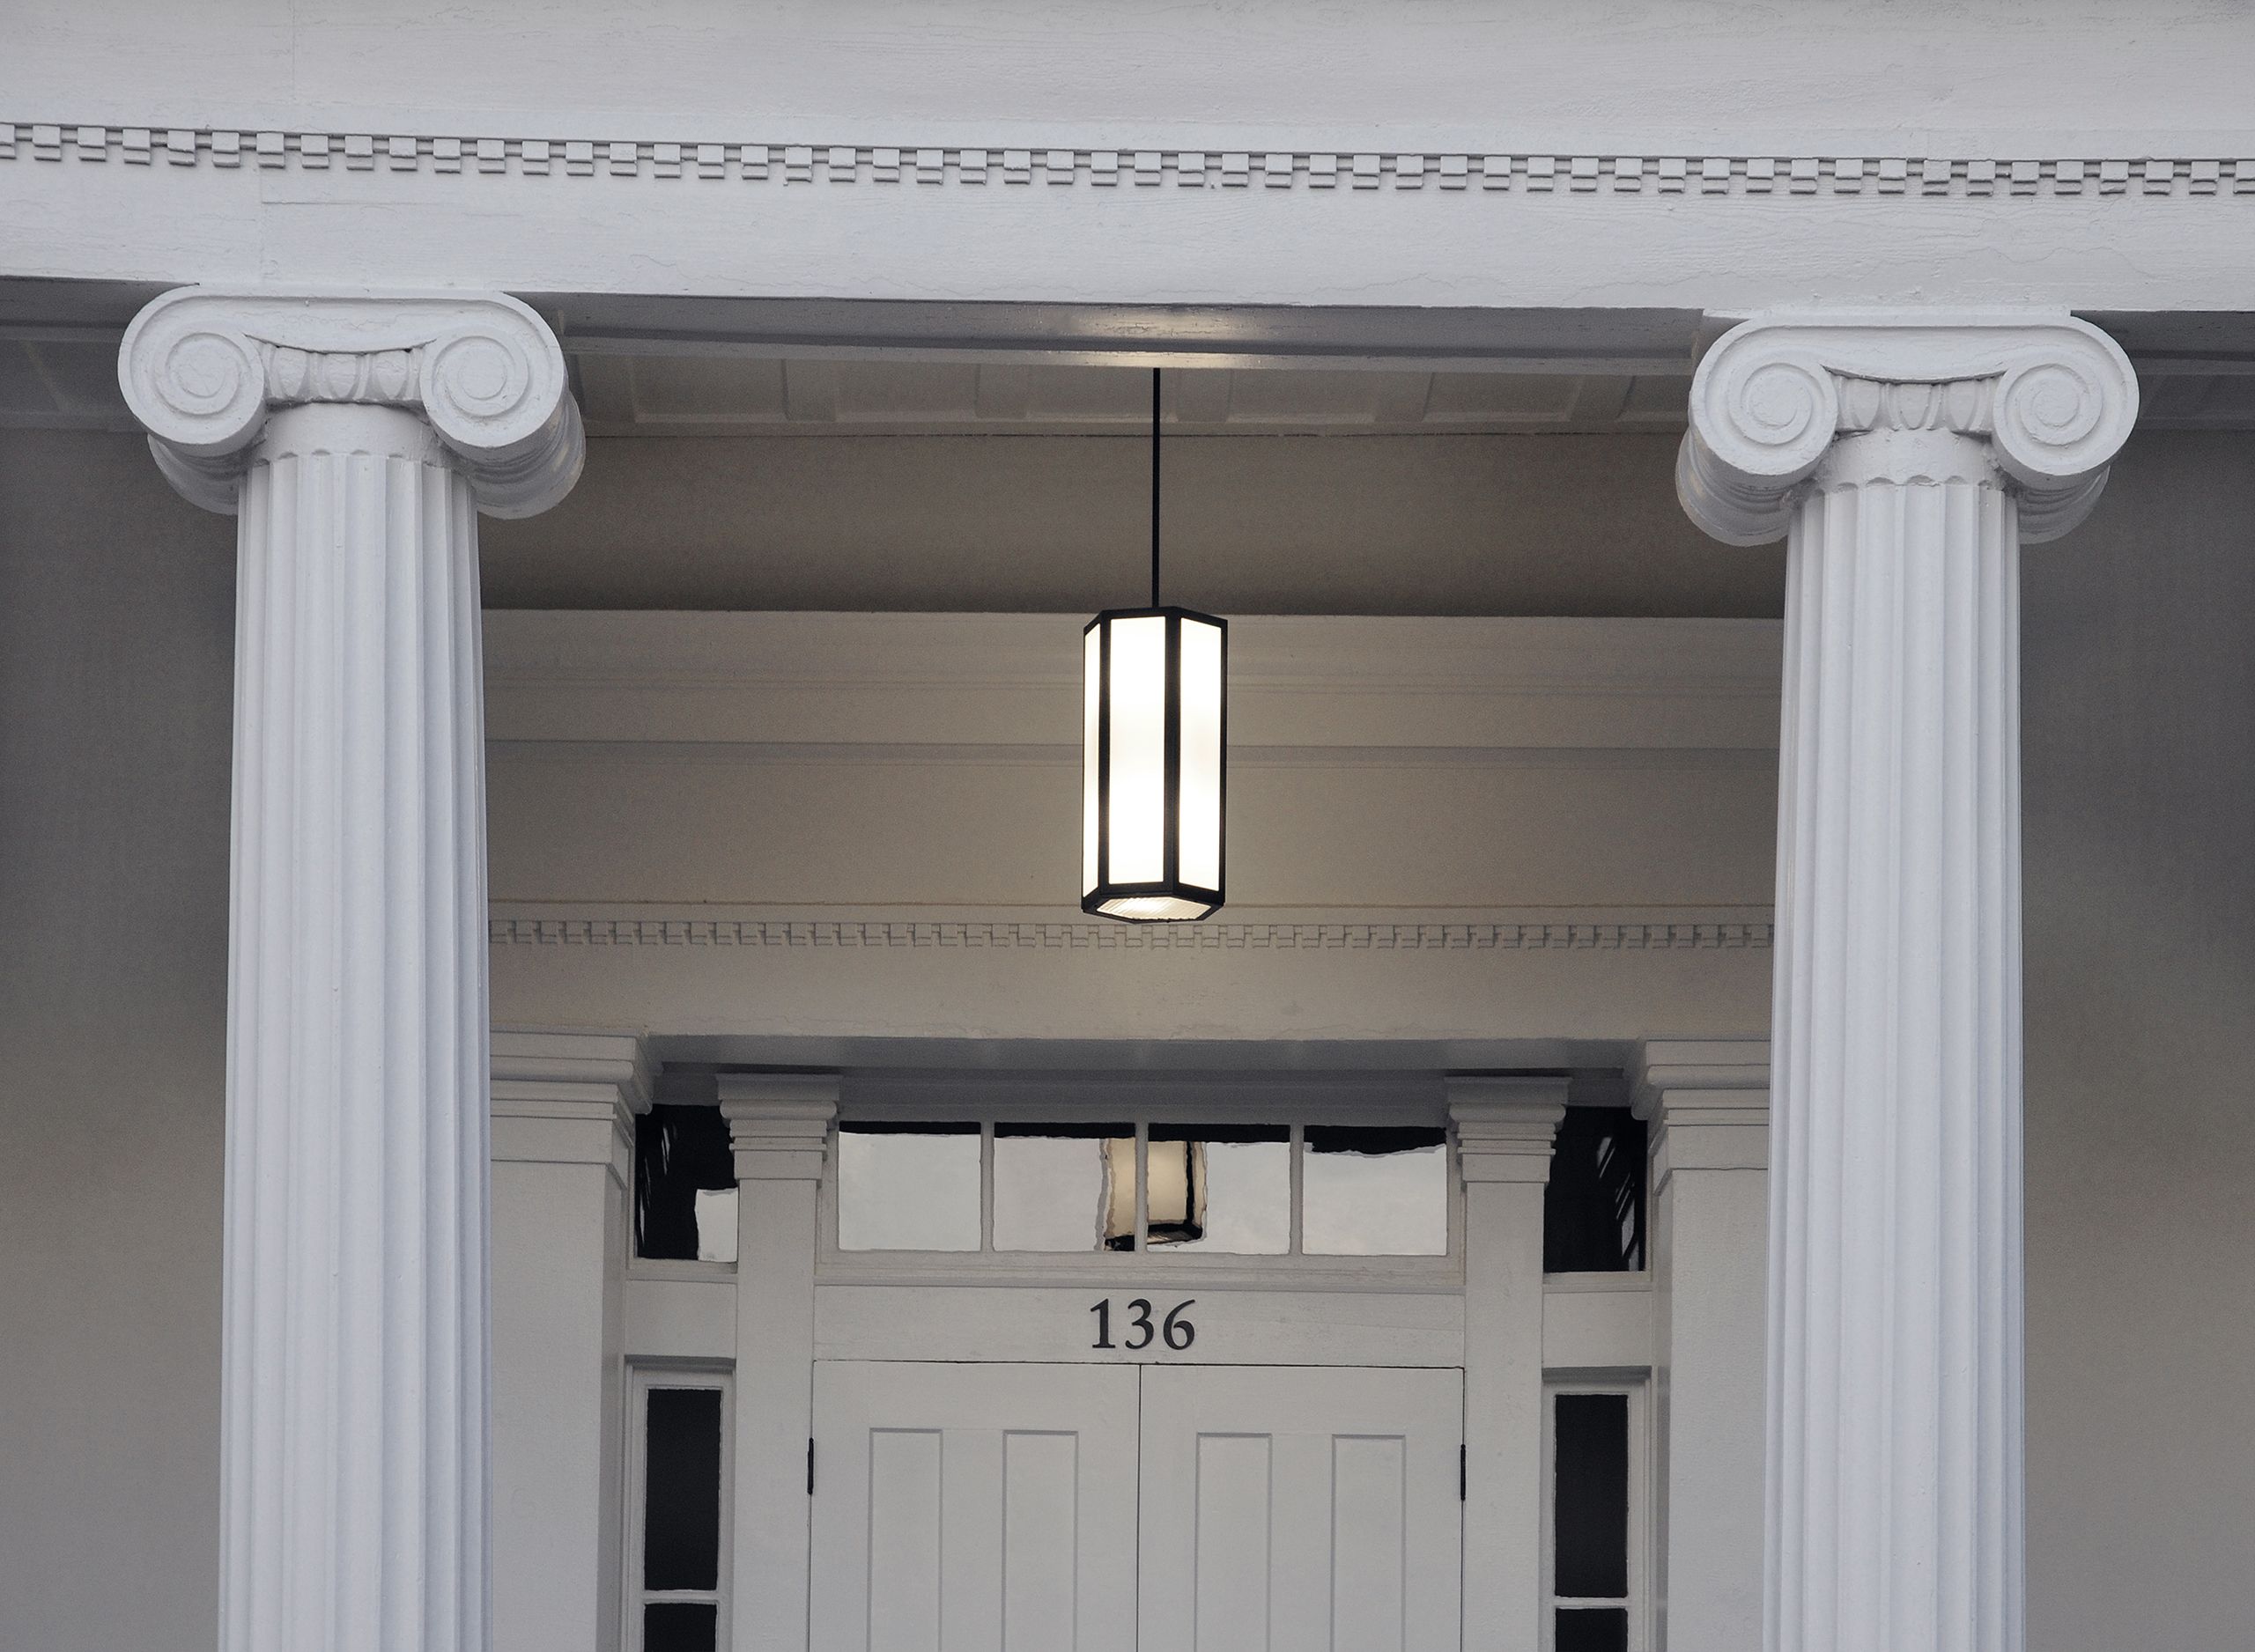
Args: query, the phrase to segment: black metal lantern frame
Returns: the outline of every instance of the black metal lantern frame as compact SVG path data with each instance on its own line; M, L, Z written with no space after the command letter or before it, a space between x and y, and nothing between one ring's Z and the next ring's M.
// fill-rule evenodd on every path
M1083 911L1136 922L1193 921L1209 917L1224 904L1226 856L1227 622L1177 606L1105 610L1083 627L1087 705ZM1159 773L1124 774L1115 744L1125 693L1149 694L1156 686L1159 696ZM1152 786L1155 780L1159 810L1158 865L1151 867L1150 844L1138 843L1133 857L1122 857L1115 832L1115 798L1123 785ZM1164 668L1159 684L1120 682L1119 628L1127 622L1157 620L1164 625ZM1201 695L1209 690L1213 697L1211 748L1201 738L1186 752L1185 694ZM1186 626L1211 627L1216 640L1209 685L1196 665L1186 683Z

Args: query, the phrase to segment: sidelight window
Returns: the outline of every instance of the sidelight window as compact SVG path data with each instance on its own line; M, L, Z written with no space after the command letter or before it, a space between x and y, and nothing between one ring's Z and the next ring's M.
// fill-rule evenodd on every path
M724 1376L645 1370L635 1373L633 1427L630 1432L627 1637L630 1652L715 1652L727 1642L727 1380Z
M1642 1476L1640 1471L1641 1390L1568 1385L1549 1392L1546 1421L1545 1578L1547 1652L1641 1652L1645 1645L1640 1610Z

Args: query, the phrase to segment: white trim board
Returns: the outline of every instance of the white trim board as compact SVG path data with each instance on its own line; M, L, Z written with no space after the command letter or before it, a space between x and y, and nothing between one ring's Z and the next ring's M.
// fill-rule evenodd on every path
M1039 747L1046 756L1078 750L1082 616L514 610L485 615L488 737L519 756L540 742L734 743L761 747ZM1654 749L1774 753L1778 741L1781 626L1769 620L1248 616L1231 617L1231 750Z

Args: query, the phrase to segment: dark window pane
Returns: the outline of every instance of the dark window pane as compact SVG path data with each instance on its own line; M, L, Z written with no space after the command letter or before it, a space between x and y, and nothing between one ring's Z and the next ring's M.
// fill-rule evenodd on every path
M1638 1271L1645 1266L1646 1126L1626 1108L1569 1107L1556 1134L1544 1201L1544 1269L1546 1272Z
M649 1590L716 1589L718 1574L721 1478L721 1394L718 1390L654 1388L648 1391L646 1473L644 1583Z
M645 1606L643 1652L716 1652L717 1606L709 1604L662 1603Z
M1310 1125L1304 1132L1307 1151L1312 1154L1353 1154L1367 1155L1385 1155L1415 1152L1443 1145L1446 1132L1437 1127L1374 1128Z
M1628 1611L1621 1607L1599 1609L1563 1609L1556 1611L1556 1652L1626 1652L1628 1645Z
M1627 1597L1628 1486L1627 1398L1625 1395L1560 1395L1556 1398L1555 1593L1560 1597L1619 1598Z
M636 1255L646 1258L696 1259L699 1254L696 1196L699 1191L732 1190L736 1184L728 1126L716 1106L660 1104L637 1118L635 1138L635 1211Z

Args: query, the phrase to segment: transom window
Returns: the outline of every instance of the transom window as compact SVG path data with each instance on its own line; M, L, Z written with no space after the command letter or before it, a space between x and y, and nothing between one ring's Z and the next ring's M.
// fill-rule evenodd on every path
M1445 1132L1438 1126L1187 1123L1122 1120L847 1120L839 1127L836 1158L837 1247L841 1251L1342 1257L1442 1257L1450 1252L1451 1186Z

